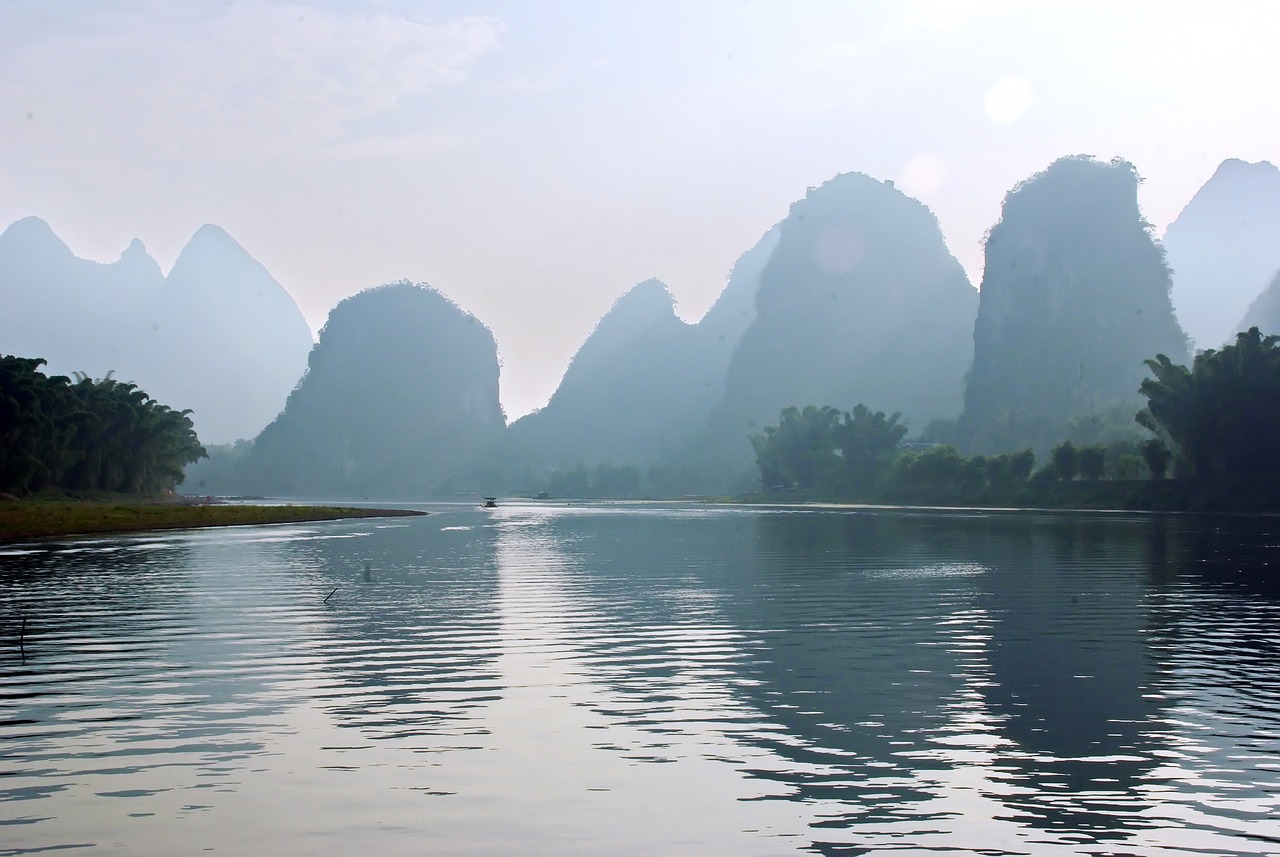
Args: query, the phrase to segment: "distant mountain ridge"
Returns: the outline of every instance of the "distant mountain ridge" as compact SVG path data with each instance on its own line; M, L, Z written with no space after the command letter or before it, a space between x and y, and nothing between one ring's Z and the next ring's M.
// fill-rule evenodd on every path
M576 353L547 406L514 422L506 442L508 453L518 465L544 469L578 465L646 465L668 458L702 427L723 393L725 374L732 351L754 316L754 300L761 270L778 241L777 230L771 230L738 260L720 297L697 324L689 324L677 317L674 299L665 285L654 278L636 285L617 300Z
M1238 326L1242 332L1254 327L1258 327L1263 334L1280 334L1280 269L1260 295L1251 303L1245 316Z
M134 239L116 262L105 264L78 258L42 219L32 217L17 221L0 234L0 292L7 311L0 316L0 351L47 359L50 371L67 375L79 371L98 378L112 372L117 379L134 382L164 405L194 410L192 418L203 443L222 443L253 436L275 417L304 370L312 339L309 327L289 293L224 230L208 224L195 233L166 277L138 239Z
M811 189L736 263L719 298L698 323L682 321L670 290L656 278L636 284L619 297L579 348L547 405L507 427L499 404L497 348L487 327L434 289L404 282L366 290L337 305L316 345L291 296L228 233L209 224L197 231L166 276L137 239L108 265L81 259L38 217L19 221L0 234L0 351L49 358L53 372L115 373L176 408L190 407L206 444L257 436L228 455L245 457L208 478L228 492L368 494L386 489L410 497L441 490L533 490L556 471L626 466L631 485L659 496L749 490L754 477L750 436L777 422L782 407L814 405L902 412L913 433L940 419L928 437L955 441L969 452L1003 452L1058 443L1069 420L1106 413L1131 427L1145 360L1160 352L1183 364L1191 357L1170 296L1185 292L1190 323L1213 322L1193 305L1207 296L1228 331L1255 323L1268 333L1280 330L1280 175L1270 163L1224 162L1166 233L1168 257L1182 267L1174 280L1137 204L1138 172L1129 162L1077 156L1060 159L1012 189L987 239L983 291L975 290L946 243L934 213L887 181L849 172Z
M1266 161L1254 163L1228 158L1216 170L1164 232L1163 242L1173 279L1172 300L1179 320L1197 349L1216 348L1233 342L1249 309L1280 269L1280 169Z

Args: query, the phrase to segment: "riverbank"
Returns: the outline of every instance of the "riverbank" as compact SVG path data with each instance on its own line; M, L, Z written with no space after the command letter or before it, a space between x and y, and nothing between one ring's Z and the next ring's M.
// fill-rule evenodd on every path
M41 538L241 525L296 523L355 518L418 516L428 514L420 511L323 506L289 505L261 506L202 503L192 504L134 501L55 500L18 500L0 502L0 543Z
M778 492L739 498L743 502L784 503L806 502L857 503L964 508L1008 508L1233 513L1280 513L1280 489L1263 483L1231 484L1196 483L1170 479L1166 480L1055 480L1012 482L969 488L954 485L888 486L866 497L854 498L833 496L817 492Z

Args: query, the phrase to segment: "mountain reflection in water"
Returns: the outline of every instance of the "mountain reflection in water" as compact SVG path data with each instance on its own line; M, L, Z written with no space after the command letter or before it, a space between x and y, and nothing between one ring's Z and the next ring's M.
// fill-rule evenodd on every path
M1278 527L1269 519L885 510L800 510L648 504L508 504L490 511L440 503L429 518L208 531L0 548L0 733L8 774L0 780L0 855L72 848L158 855L214 848L239 853L774 853L973 852L990 853L1272 853L1280 841L1280 597L1273 573Z

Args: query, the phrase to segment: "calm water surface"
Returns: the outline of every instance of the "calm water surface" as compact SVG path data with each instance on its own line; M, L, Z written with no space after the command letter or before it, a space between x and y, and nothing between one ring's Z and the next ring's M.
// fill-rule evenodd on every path
M223 854L836 854L899 853L1219 855L1280 853L1280 522L1271 519L511 503L494 510L439 504L427 518L253 527L0 548L0 853Z

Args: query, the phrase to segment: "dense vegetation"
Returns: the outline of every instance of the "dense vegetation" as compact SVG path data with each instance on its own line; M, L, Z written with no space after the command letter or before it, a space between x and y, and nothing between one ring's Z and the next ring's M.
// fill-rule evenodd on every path
M0 492L21 495L53 490L83 492L156 493L172 488L183 480L183 468L205 455L187 411L176 411L155 401L135 385L107 378L98 380L43 374L44 359L2 356L0 360Z
M1162 354L1146 363L1154 377L1142 381L1141 390L1149 405L1137 415L1140 423L1163 438L1172 450L1177 475L1212 487L1269 486L1280 484L1280 335L1263 336L1257 327L1238 334L1235 344L1198 353L1190 369L1175 363Z
M900 414L885 415L858 404L850 413L828 407L784 408L779 423L752 437L761 483L767 492L794 491L809 495L843 499L870 500L884 499L896 489L943 489L954 494L992 483L1028 480L1036 459L1032 451L990 457L978 456L965 458L950 444L902 446L907 429L900 422Z
M860 496L872 491L885 468L893 461L907 429L899 423L900 413L887 416L859 404L850 412L843 413L831 407L786 408L782 411L779 425L764 428L764 433L752 437L763 484L768 488L792 487L802 490L821 488L827 491Z
M1151 374L1138 388L1148 405L1136 414L1135 422L1155 436L1140 442L1125 440L1076 446L1069 438L1052 447L1039 470L1035 451L964 456L952 444L901 444L905 432L897 418L859 406L844 415L831 407L786 408L777 424L752 437L761 483L766 493L793 491L809 496L845 499L966 503L1013 502L1053 505L1080 502L1208 508L1274 508L1280 499L1280 336L1264 336L1255 327L1238 335L1236 344L1200 353L1190 369L1161 354L1144 362ZM1100 483L1104 480L1131 485L1088 492L1061 490L1059 483ZM1161 483L1172 469L1178 483L1160 491L1133 488L1141 479Z

